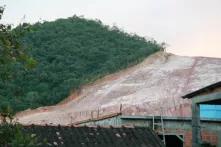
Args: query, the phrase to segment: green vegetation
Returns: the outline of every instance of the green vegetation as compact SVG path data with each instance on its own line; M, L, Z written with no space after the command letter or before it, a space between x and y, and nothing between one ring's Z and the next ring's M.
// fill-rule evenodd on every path
M0 24L0 82L2 83L12 78L13 69L13 65L17 63L24 65L26 65L22 67L33 67L36 63L36 61L32 58L26 54L24 49L21 45L19 38L26 32L28 31L29 25L19 25L16 30L12 30L11 25L8 25ZM0 20L1 20L4 10L4 9L5 8L0 6Z
M4 123L2 124L0 124L0 146L3 147L34 147L43 146L47 144L47 142L45 138L43 141L39 141L37 136L35 135L37 134L31 134L27 132L25 132L22 126L18 124Z
M111 27L104 25L99 21L89 20L75 16L66 19L60 19L53 22L47 22L39 23L29 26L31 31L25 33L21 40L25 48L30 48L27 51L38 63L36 67L31 70L24 70L20 64L13 64L13 79L3 83L2 81L0 84L0 105L9 105L16 111L47 105L52 105L57 103L68 96L72 91L79 88L83 85L91 82L103 76L117 71L142 61L146 57L153 53L158 51L164 47L153 40L148 41L143 38L136 35L126 33L120 30L116 27ZM16 31L19 27L13 30Z
M20 125L12 122L14 113L13 109L11 109L10 105L7 105L7 98L4 94L5 86L6 88L10 82L8 83L9 80L15 79L17 70L16 65L19 65L21 69L25 70L32 67L36 64L36 61L25 53L25 51L20 42L21 42L20 38L25 31L26 33L28 29L28 25L21 25L16 28L16 30L12 30L10 25L0 24L0 83L1 87L0 94L0 98L1 103L0 108L0 147L35 147L44 144L38 142L36 135L22 132ZM0 6L0 21L4 11L4 7ZM11 91L5 91L6 93Z
M47 144L47 140L45 139L41 141L40 141L36 135L37 134L32 134L28 132L25 132L24 127L21 125L15 122L13 122L13 110L8 106L4 108L2 106L0 109L0 116L1 120L0 127L0 146L3 147L32 147L43 146Z
M0 117L7 115L9 114L4 112L4 110L9 110L10 106L10 105L5 104L7 103L7 97L8 99L6 92L10 93L12 91L5 91L6 89L4 88L8 87L9 81L10 80L14 79L14 77L16 77L17 68L13 68L17 65L19 65L21 69L26 70L35 66L36 62L32 57L27 55L24 48L23 49L20 37L21 38L23 34L29 30L29 25L25 24L23 25L19 25L16 29L12 30L11 25L0 24L0 102ZM1 19L4 11L4 7L0 6L0 21Z

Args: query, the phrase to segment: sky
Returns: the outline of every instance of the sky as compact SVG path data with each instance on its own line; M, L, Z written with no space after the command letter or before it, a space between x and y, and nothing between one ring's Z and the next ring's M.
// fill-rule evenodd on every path
M86 18L93 19L99 19L105 24L112 26L115 25L129 33L134 33L147 38L153 38L159 42L167 42L167 51L175 54L189 56L221 57L221 0L0 0L0 5L6 5L6 9L1 23L17 24L24 22L30 22L32 23L43 20L50 21L60 18L66 18L75 15L82 15Z

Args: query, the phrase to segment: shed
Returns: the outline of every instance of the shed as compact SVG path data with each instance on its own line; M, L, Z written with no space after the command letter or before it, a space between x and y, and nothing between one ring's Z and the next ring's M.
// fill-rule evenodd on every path
M221 105L221 81L216 83L215 83L190 93L182 97L185 98L192 99L192 146L197 147L199 147L202 142L201 141L200 122L200 104L220 105Z

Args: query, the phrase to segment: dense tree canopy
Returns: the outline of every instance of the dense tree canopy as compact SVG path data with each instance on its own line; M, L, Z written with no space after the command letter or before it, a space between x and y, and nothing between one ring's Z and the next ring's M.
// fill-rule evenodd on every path
M56 104L57 103L68 96L72 90L79 89L81 85L91 82L107 74L112 73L137 63L151 54L163 48L154 40L147 41L145 38L123 32L116 27L111 27L104 25L99 20L89 20L75 16L74 16L67 19L60 19L53 22L47 22L39 23L29 26L31 31L26 32L20 39L26 48L29 48L28 52L38 63L35 69L29 70L22 70L20 64L13 65L13 69L16 70L16 75L13 80L8 81L4 88L1 82L0 85L0 98L2 102L1 105L9 104L17 111L29 108L35 108L40 106ZM16 31L18 27L13 30Z
M11 77L13 72L12 69L12 65L16 63L19 63L24 64L28 67L29 67L35 64L35 60L26 54L24 49L21 44L19 39L22 35L23 33L27 31L28 25L19 25L16 30L12 30L11 25L0 24L0 80L1 82L5 82L7 80ZM4 7L0 6L0 21L1 19L4 11Z
M24 48L22 46L21 39L20 39L22 35L23 34L28 31L28 26L30 25L25 24L19 25L16 29L12 29L11 25L7 24L4 24L0 23L0 102L0 117L11 117L13 113L13 111L10 107L7 97L9 95L6 93L10 93L12 91L5 91L8 86L10 80L14 79L17 75L16 76L17 69L13 67L15 67L15 65L19 65L21 69L26 70L29 68L33 67L37 63L36 62L32 57L27 55ZM0 21L1 21L3 14L4 10L4 6L0 6Z

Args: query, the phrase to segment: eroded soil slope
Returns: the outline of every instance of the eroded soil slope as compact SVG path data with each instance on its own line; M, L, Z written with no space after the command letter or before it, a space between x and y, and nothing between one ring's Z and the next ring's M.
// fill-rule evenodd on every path
M140 64L114 74L105 77L90 85L85 86L80 90L75 92L71 95L63 102L55 106L39 108L35 110L29 110L17 114L17 117L20 122L24 124L60 124L65 125L77 122L78 121L88 119L92 117L101 117L105 115L118 112L121 110L123 114L135 115L133 114L142 115L158 115L160 114L168 116L191 116L190 100L182 100L181 96L187 93L221 80L221 59L216 58L196 57L188 57L178 56L166 53L160 52L149 57Z

